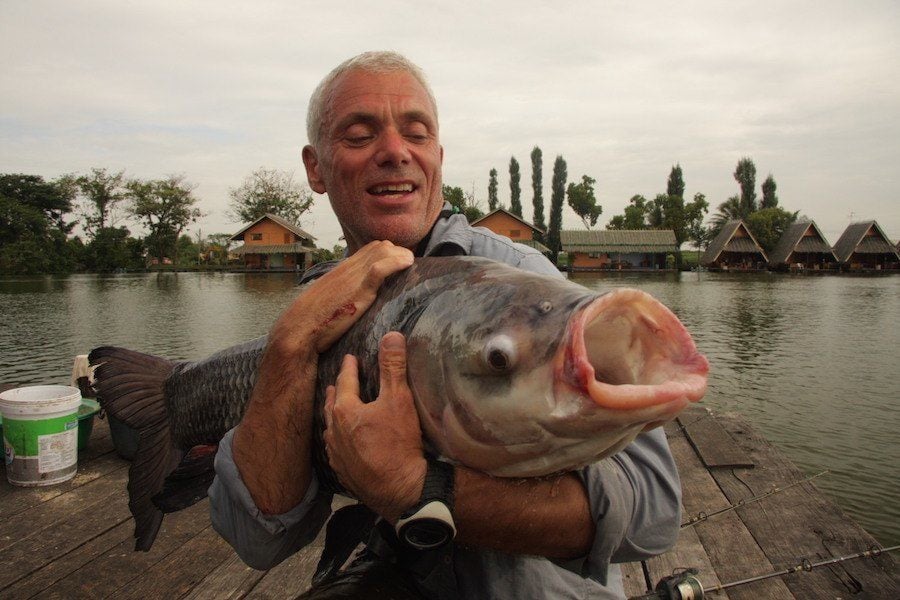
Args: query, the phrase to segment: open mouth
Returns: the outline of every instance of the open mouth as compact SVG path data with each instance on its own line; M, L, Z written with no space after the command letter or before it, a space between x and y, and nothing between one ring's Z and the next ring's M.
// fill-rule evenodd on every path
M378 184L367 188L367 192L372 195L386 197L399 196L411 193L416 189L415 185L406 181L405 183L394 183Z
M680 401L684 403L697 401L706 393L708 362L698 351L689 333L673 313L650 295L635 289L621 289L601 296L586 306L570 323L569 340L565 361L565 370L570 382L583 391L600 407L613 410L633 410Z

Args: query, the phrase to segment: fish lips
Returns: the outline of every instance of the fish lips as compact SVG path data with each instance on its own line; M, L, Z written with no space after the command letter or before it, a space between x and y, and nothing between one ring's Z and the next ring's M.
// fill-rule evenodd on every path
M689 332L672 312L649 294L635 289L623 288L598 297L584 306L569 322L565 342L560 348L555 361L558 399L575 396L591 401L580 407L585 411L600 410L615 421L628 417L648 419L648 425L673 418L689 403L699 401L706 392L709 363L698 350Z

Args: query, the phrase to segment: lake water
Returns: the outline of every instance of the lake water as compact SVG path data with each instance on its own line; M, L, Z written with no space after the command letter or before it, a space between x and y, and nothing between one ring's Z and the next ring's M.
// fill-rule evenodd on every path
M886 546L900 543L900 305L900 277L795 276L685 273L664 275L576 275L573 279L591 288L637 287L656 295L684 321L711 362L710 386L704 403L716 411L738 411L809 475L828 469L832 472L814 482ZM0 383L33 384L68 383L73 356L99 345L114 344L178 359L200 358L229 345L264 334L297 292L296 274L170 273L103 276L88 275L0 280Z

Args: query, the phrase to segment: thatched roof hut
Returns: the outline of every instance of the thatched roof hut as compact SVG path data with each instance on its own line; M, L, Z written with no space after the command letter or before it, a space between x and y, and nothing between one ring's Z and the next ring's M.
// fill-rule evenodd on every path
M804 268L818 269L838 262L834 252L813 220L807 222L795 222L787 229L770 255L769 265L773 268L782 268L786 266L800 265Z
M700 261L701 265L714 269L756 269L768 262L766 254L746 225L740 220L733 220L725 224L720 232L704 253Z
M835 254L839 262L853 268L870 268L877 269L895 267L900 261L900 255L897 250L875 220L850 224L841 236L834 248Z

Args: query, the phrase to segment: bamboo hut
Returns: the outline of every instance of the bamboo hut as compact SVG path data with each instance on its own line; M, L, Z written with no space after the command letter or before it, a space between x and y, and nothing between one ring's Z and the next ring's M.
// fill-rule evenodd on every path
M700 263L711 270L739 270L744 271L764 269L768 261L766 254L742 220L733 220L725 224L718 235L709 246L701 258Z
M775 248L771 253L769 263L770 268L778 270L824 270L836 267L838 261L833 250L826 240L821 231L813 221L807 222L795 222L786 230Z

